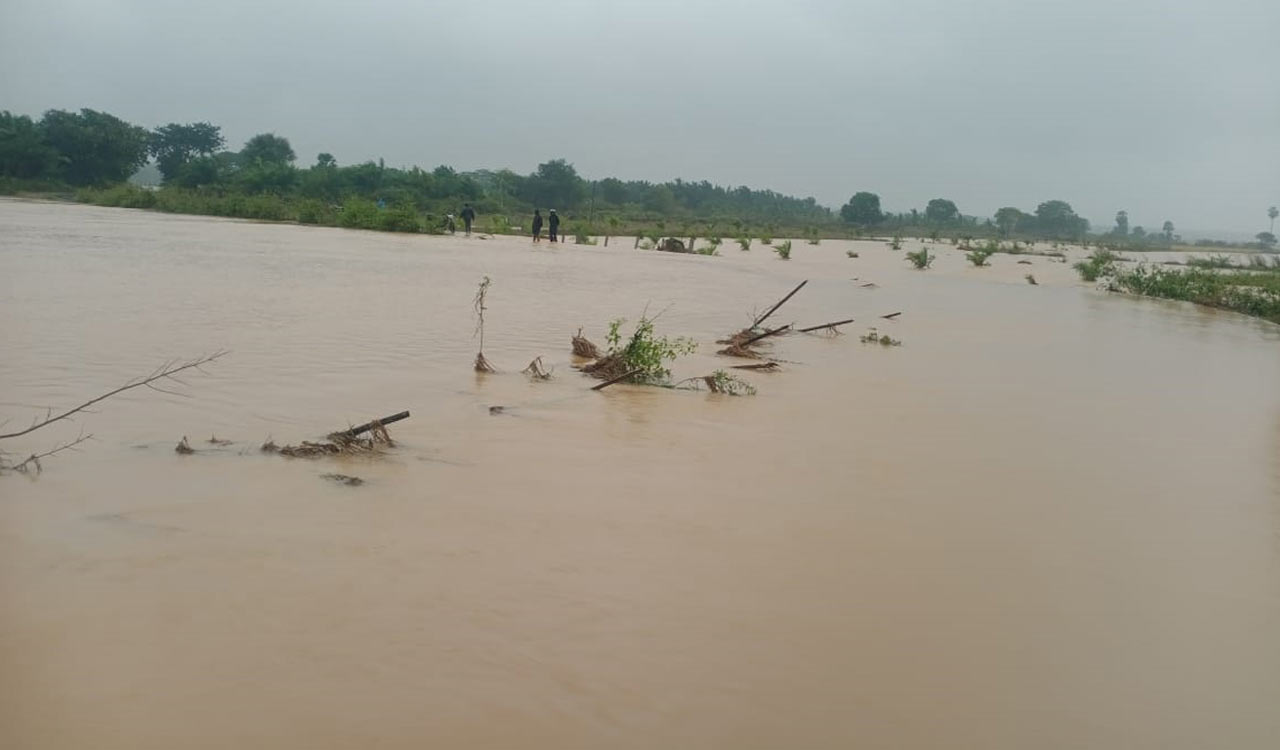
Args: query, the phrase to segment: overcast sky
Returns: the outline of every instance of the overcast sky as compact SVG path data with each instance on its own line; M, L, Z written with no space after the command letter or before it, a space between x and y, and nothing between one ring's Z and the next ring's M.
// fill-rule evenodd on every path
M1280 203L1280 0L786 0L554 0L352 1L0 0L0 109L36 115L50 108L96 108L146 126L204 120L220 125L232 148L259 131L288 136L304 165L326 150L344 164L380 157L397 166L533 169L540 161L564 156L586 177L701 180L779 190L837 207L858 189L878 192L886 209L906 210L939 196L953 199L964 213L987 216L1004 204L1031 210L1042 200L1061 197L1098 225L1109 225L1118 208L1149 229L1170 218L1181 229L1261 231L1267 206Z

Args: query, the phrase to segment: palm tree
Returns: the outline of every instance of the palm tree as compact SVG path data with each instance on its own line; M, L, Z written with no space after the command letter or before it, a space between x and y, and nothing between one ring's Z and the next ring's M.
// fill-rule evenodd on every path
M1280 214L1280 210L1275 206L1271 206L1268 210L1268 216L1270 220L1270 232L1274 234L1274 224L1275 220Z

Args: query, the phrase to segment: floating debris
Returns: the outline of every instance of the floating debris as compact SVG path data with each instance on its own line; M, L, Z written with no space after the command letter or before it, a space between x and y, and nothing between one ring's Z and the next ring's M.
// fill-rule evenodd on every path
M195 453L194 449L190 447L187 436L184 435L177 445L175 447L175 452L182 455L187 455Z
M359 477L335 473L321 474L321 478L340 484L347 486L360 486L364 484L364 480Z

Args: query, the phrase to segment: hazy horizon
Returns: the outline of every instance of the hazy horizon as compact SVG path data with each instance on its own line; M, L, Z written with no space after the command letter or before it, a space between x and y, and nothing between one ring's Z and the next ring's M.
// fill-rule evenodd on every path
M454 5L377 1L362 5L235 1L177 10L158 0L99 2L10 0L0 11L0 108L35 116L49 109L97 108L144 126L205 120L219 125L233 150L256 132L274 132L290 139L303 166L325 150L345 165L383 157L389 165L532 171L539 162L563 156L584 176L663 181L677 178L776 190L837 208L859 189L879 193L887 210L922 209L931 197L951 198L966 215L988 216L1005 204L1031 211L1044 199L1065 199L1102 230L1120 208L1149 231L1172 219L1180 232L1252 234L1267 228L1266 207L1280 203L1280 98L1275 77L1280 4L1255 0L1217 2L1031 3L984 0L962 6L938 0L861 3L803 0L783 6L753 7L718 0L518 3L508 0Z

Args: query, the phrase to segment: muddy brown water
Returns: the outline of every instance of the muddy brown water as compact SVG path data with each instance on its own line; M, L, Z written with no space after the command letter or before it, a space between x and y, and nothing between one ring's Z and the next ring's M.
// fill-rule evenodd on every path
M0 413L17 425L33 418L33 406L72 404L173 358L231 350L177 395L129 392L74 423L4 443L8 452L37 451L85 430L96 436L80 453L50 458L40 478L0 477L0 746L11 748L830 747L941 748L1275 748L1280 720L1280 328L1232 314L1097 292L1049 259L995 256L992 269L969 269L958 251L940 245L934 269L917 273L883 243L799 243L786 264L757 243L749 253L725 244L718 259L639 252L624 238L607 247L531 246L526 240L402 236L5 200L0 206ZM786 336L772 346L785 371L745 376L760 389L754 399L628 387L597 393L570 366L569 337L578 327L601 344L607 320L661 310L660 331L694 337L702 350L674 366L677 378L715 369L714 341L804 278L811 282L777 317L806 325L855 316L849 336ZM400 445L385 460L290 460L256 453L265 437L290 443L404 408L414 415L391 430ZM470 298L483 275L492 277L484 352L503 372L477 377ZM517 372L537 355L556 370L553 382L533 383ZM870 324L905 342L887 349L857 341ZM326 472L363 477L360 488L325 482ZM183 434L200 450L186 457L171 450Z

